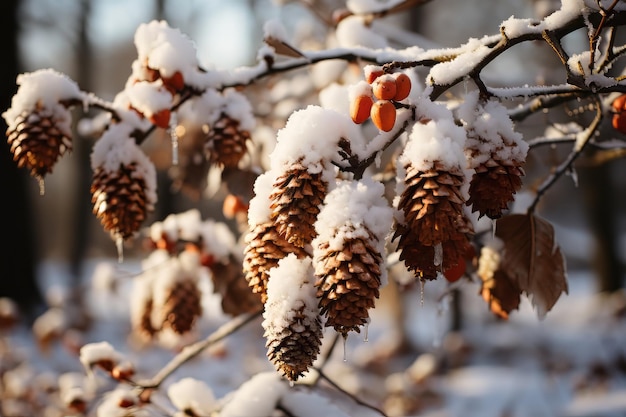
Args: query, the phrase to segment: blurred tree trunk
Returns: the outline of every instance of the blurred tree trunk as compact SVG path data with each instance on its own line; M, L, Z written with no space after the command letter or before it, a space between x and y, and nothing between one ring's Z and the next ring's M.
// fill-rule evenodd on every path
M86 138L82 137L75 130L74 135L72 154L76 165L76 172L78 172L77 187L73 196L74 202L72 206L74 210L73 235L70 257L70 269L75 286L79 284L84 260L90 239L91 203L91 194L90 190L92 174L90 160L91 144ZM89 23L91 15L91 0L80 0L80 6L78 30L76 39L75 60L77 68L76 75L76 80L80 88L84 91L93 91L93 57L92 46L89 36ZM77 113L83 109L77 109Z
M622 279L623 267L619 255L619 245L617 232L618 228L618 218L616 210L616 198L622 197L617 194L612 176L611 163L602 163L580 170L580 184L584 193L585 207L594 244L592 258L597 281L597 289L601 292L614 292L620 290L623 285Z
M33 309L41 304L42 299L36 280L36 271L37 257L34 236L34 219L28 192L28 180L33 181L25 170L18 169L12 158L5 138L0 141L0 184L2 200L2 236L4 240L3 248L0 252L0 296L13 298L26 313L31 313ZM16 90L16 77L20 70L18 48L18 8L19 0L3 0L0 4L0 41L3 58L0 68L0 104L2 111L10 107L11 99ZM4 133L6 129L5 119L0 119L0 129Z

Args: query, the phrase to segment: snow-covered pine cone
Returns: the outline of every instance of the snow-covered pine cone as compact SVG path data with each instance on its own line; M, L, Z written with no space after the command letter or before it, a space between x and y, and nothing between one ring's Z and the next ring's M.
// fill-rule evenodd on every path
M47 174L52 172L54 166L59 158L72 149L71 133L69 129L69 122L71 116L68 110L59 103L53 110L39 104L31 111L25 111L18 115L13 126L8 128L6 132L11 153L18 166L27 168L33 177L42 178Z
M247 142L251 139L250 132L240 127L240 121L223 112L218 119L212 124L206 141L205 150L211 162L227 168L234 168L238 166L239 162L247 152Z
M328 185L323 179L323 171L313 174L308 171L306 166L296 162L278 176L274 184L274 188L270 197L271 203L270 207L272 211L271 218L276 225L277 231L286 238L288 242L300 247L304 247L311 242L316 235L314 224L320 211L320 205L323 201L327 191Z
M464 183L464 173L459 169L448 170L436 161L430 170L421 171L410 164L406 168L405 189L400 196L398 207L404 214L404 221L396 226L393 239L400 238L398 247L401 251L400 260L404 261L408 269L414 271L417 278L428 280L437 279L437 271L446 270L455 266L464 254L473 230L472 224L465 214L463 209L465 202L461 189Z
M350 331L360 332L359 327L366 324L369 318L368 310L374 307L375 299L379 297L379 288L381 284L381 265L383 261L381 254L376 247L377 239L371 232L366 231L366 238L358 237L343 240L341 250L331 250L327 242L321 244L316 250L316 265L315 269L317 293L319 299L320 313L327 318L325 326L332 326L337 331L345 335ZM364 234L358 232L357 236Z
M528 147L521 134L515 131L507 110L502 104L494 100L479 102L477 92L467 94L465 102L459 110L459 115L465 126L468 138L465 148L465 152L468 162L469 168L476 170L470 182L469 197L466 204L472 207L473 212L478 212L480 217L485 215L493 220L502 216L503 212L514 199L514 194L521 188L524 171L522 167L525 162Z
M102 167L97 168L94 172L91 188L93 208L93 212L100 220L105 230L110 232L112 236L126 240L139 231L143 222L153 207L149 200L146 189L146 180L138 172L136 162L128 165L120 165L116 171L109 171Z
M319 354L322 336L322 327L313 284L313 272L310 258L298 259L293 253L281 260L276 268L271 270L268 288L268 298L265 306L263 326L266 340L267 355L278 371L291 381L295 381L310 368Z
M277 230L273 222L267 222L255 226L245 237L246 246L244 250L243 269L246 280L254 293L260 294L262 302L265 303L267 299L267 285L269 277L269 271L278 265L279 260L287 256L288 254L293 253L299 258L303 258L307 255L303 248L296 246L285 239Z
M174 281L166 292L165 299L160 309L160 313L162 317L163 328L171 328L176 334L183 334L190 331L193 327L198 317L202 316L201 293L196 281L192 276L188 278L180 278Z

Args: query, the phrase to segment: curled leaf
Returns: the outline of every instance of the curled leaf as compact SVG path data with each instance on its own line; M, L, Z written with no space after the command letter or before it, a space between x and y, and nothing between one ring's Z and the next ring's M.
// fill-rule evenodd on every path
M550 223L532 214L514 214L500 218L496 224L496 237L502 241L503 245L502 258L499 269L519 288L520 293L525 292L530 298L541 319L550 311L562 293L568 291L564 259L554 237L554 229Z

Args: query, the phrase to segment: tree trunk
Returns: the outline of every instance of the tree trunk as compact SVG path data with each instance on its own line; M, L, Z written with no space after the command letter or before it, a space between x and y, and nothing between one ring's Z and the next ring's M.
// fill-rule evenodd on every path
M12 298L26 314L34 313L33 309L41 304L42 298L36 280L36 271L37 257L34 236L34 220L28 190L28 181L33 181L25 170L18 169L11 156L6 139L0 140L0 193L3 202L0 206L2 215L1 235L4 240L3 248L0 252L0 296ZM21 69L18 60L18 0L3 0L0 4L0 48L3 52L3 60L0 66L0 106L3 111L10 107L12 97L16 90L16 77ZM6 131L5 119L0 119L0 130Z

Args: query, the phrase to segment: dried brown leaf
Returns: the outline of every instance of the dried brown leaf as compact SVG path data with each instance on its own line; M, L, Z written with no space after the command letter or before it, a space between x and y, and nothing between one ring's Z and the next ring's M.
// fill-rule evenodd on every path
M504 246L500 268L521 290L531 297L533 304L541 318L552 308L560 296L562 292L567 293L568 289L566 278L564 258L554 238L554 229L550 223L532 214L514 214L500 218L496 224L496 237L502 241Z

